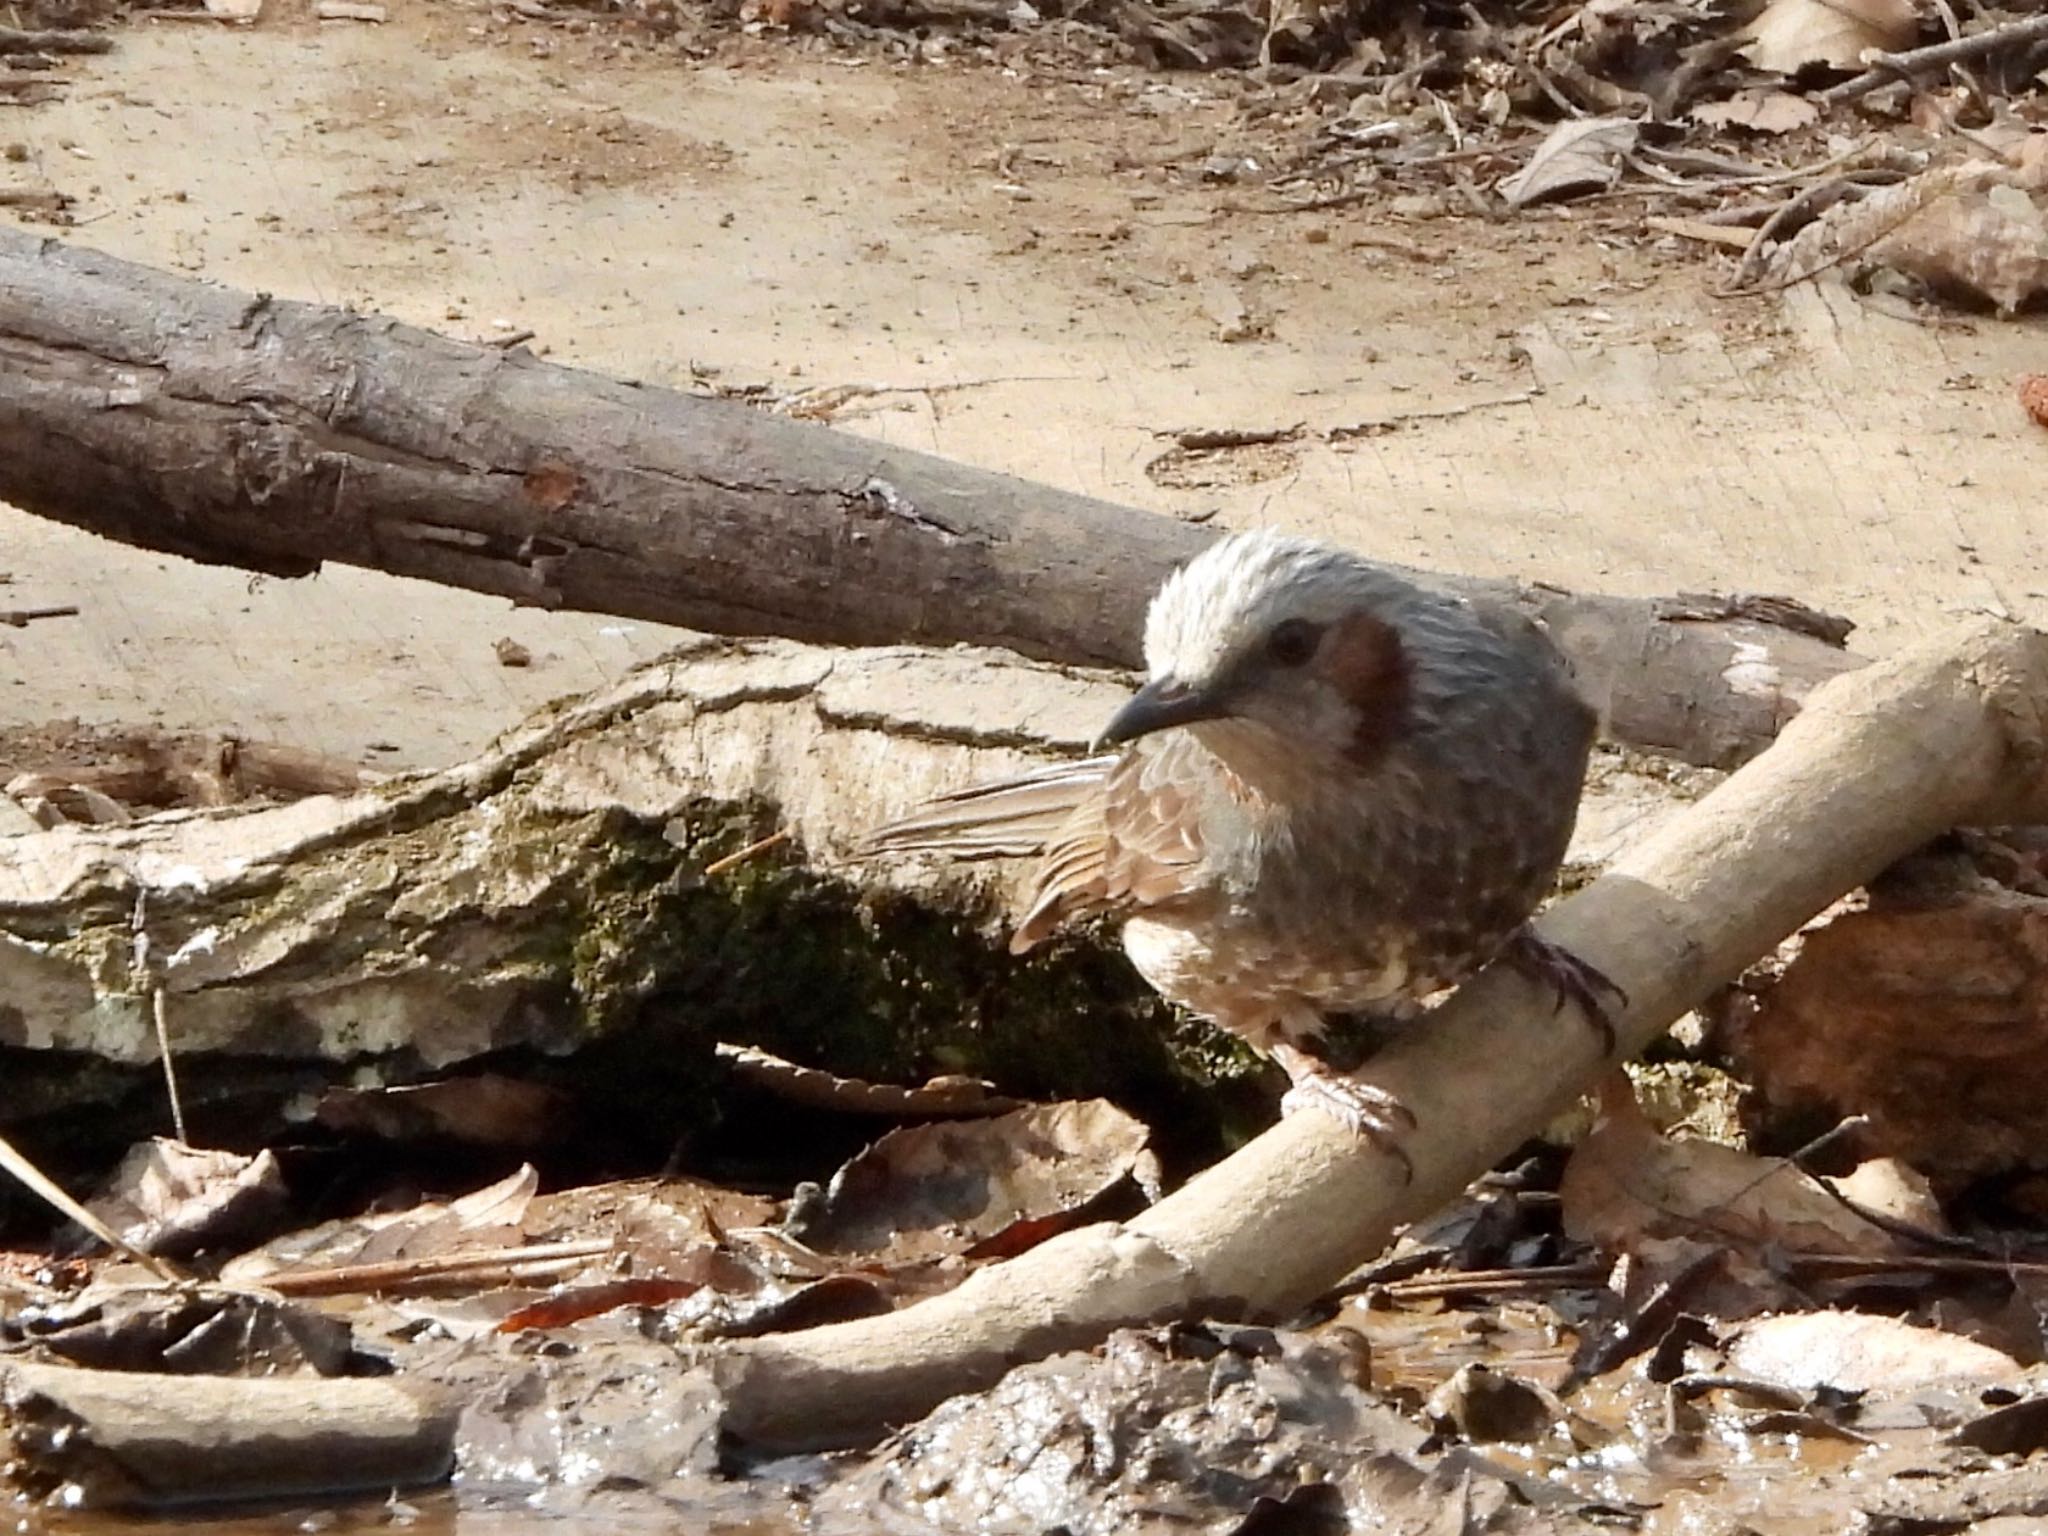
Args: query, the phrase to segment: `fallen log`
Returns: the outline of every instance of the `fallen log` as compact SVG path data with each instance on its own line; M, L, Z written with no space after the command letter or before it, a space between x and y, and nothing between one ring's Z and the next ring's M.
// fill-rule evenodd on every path
M229 1119L245 1134L263 1105L372 1068L399 1082L493 1051L561 1052L646 1026L681 1114L724 1077L712 1060L713 1037L860 1079L914 1083L942 1071L992 1078L1010 1094L1117 1095L1194 1127L1204 1108L1186 1090L1250 1066L1173 1019L1121 961L1085 936L1019 963L983 940L1016 869L844 859L846 843L929 793L1081 752L1127 691L1121 679L987 651L841 650L706 638L594 695L545 709L470 763L285 805L178 810L125 823L71 824L0 840L0 1048L7 1078L0 1123L123 1142L163 1129L153 994L158 993L195 1129ZM1674 798L1669 764L1639 772L1603 753L1574 859L1591 867ZM137 910L148 942L145 966L135 966Z
M1370 1077L1416 1111L1419 1127L1403 1144L1414 1174L1324 1115L1295 1115L1131 1221L1082 1228L975 1275L954 1291L889 1315L731 1345L714 1357L729 1394L729 1429L760 1444L813 1446L857 1441L918 1417L948 1395L987 1388L1018 1361L1095 1343L1115 1328L1189 1315L1285 1316L1381 1250L1397 1227L1434 1209L1563 1110L1605 1065L1593 1030L1557 1013L1552 995L1496 968L1468 983L1420 1029L1372 1059ZM2048 637L2017 626L1978 622L1826 686L1772 748L1616 860L1604 876L1548 911L1539 927L1619 983L1632 999L1616 1030L1621 1052L1633 1053L1815 913L1957 823L2048 820Z
M453 1465L457 1417L454 1406L430 1390L386 1379L256 1378L98 1370L15 1361L0 1365L0 1426L10 1449L6 1477L16 1492L50 1500L58 1508L168 1507L242 1499L290 1499L357 1491L383 1491L443 1481Z
M947 784L1080 752L1125 692L1117 680L989 652L845 651L705 638L598 694L546 709L461 766L280 806L175 811L122 824L69 824L0 840L0 1125L23 1127L38 1148L101 1156L164 1126L154 1002L158 994L193 1126L247 1129L288 1098L371 1070L400 1083L493 1051L551 1057L604 1040L621 1083L594 1067L562 1068L597 1094L618 1089L613 1124L643 1118L669 1138L731 1071L712 1059L715 1039L752 1046L848 1077L900 1082L961 1070L1023 1093L1116 1094L1195 1124L1204 1110L1187 1087L1226 1067L1227 1055L1176 1053L1171 1016L1120 961L1081 939L1040 963L1017 964L981 937L1002 870L837 863L841 842ZM660 1057L661 1073L634 1069L635 1051ZM138 913L147 940L145 965L135 964Z
M0 500L139 546L290 577L332 560L507 596L517 603L598 611L718 633L785 636L844 644L974 642L1060 662L1136 665L1144 604L1165 574L1216 532L715 400L552 365L525 352L454 341L383 318L208 285L21 233L0 231ZM1516 602L1544 619L1570 654L1612 740L1728 767L1765 746L1816 683L1859 664L1837 644L1848 626L1777 600L1579 596L1543 586L1442 576L1443 584Z

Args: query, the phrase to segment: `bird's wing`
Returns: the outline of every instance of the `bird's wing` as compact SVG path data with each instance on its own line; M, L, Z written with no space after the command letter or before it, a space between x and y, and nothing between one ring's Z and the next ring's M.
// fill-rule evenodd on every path
M1029 949L1069 915L1100 912L1125 914L1181 904L1206 889L1200 821L1201 781L1196 771L1193 740L1176 731L1116 758L1097 793L1086 798L1050 840L1031 891L1027 910L1010 942L1013 953Z
M936 851L959 858L1026 857L1043 852L1081 807L1098 794L1120 761L1115 754L1055 765L1006 779L979 784L938 797L903 818L873 830L863 842L869 852Z
M1128 912L1180 903L1203 888L1199 793L1193 742L1177 731L1138 749L1051 767L953 792L869 834L864 845L871 852L934 851L962 858L1043 856L1011 946L1017 953L1032 947L1070 914Z

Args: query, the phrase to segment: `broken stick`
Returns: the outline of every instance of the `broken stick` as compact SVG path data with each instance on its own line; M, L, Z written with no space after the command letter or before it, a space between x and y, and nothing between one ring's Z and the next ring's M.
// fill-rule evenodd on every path
M918 1417L946 1396L986 1388L1018 1361L1093 1344L1116 1328L1193 1315L1286 1316L1382 1249L1397 1226L1433 1210L1566 1107L1607 1064L1592 1032L1558 1015L1552 996L1498 968L1483 973L1368 1065L1372 1080L1414 1110L1420 1124L1403 1145L1414 1174L1405 1182L1385 1153L1318 1113L1296 1114L1132 1221L1081 1228L974 1276L956 1290L888 1315L726 1346L719 1356L733 1433L766 1445L852 1443ZM2048 636L2014 625L1979 621L1827 685L1775 745L1543 918L1541 931L1616 980L1633 1001L1616 1023L1620 1049L1631 1054L1807 919L1930 838L1962 822L2048 821Z

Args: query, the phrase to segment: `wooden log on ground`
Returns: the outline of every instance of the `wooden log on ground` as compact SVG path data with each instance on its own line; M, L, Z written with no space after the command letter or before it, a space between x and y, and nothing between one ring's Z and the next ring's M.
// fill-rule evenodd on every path
M973 642L1065 662L1136 665L1143 607L1165 574L1216 536L1213 531L775 416L745 405L624 382L330 307L288 302L197 282L19 232L0 231L0 500L136 545L281 575L306 575L330 559L503 595L521 603L598 611L727 634L769 634L846 644ZM1540 586L1444 577L1445 584L1519 603L1545 619L1573 658L1613 740L1727 767L1765 746L1813 685L1859 661L1815 634L1841 634L1794 604L1577 596Z
M0 1366L0 1427L10 1447L8 1477L17 1493L54 1497L62 1508L163 1507L244 1499L290 1499L357 1491L383 1491L438 1482L450 1475L454 1454L457 1413L430 1390L389 1379L247 1378L94 1370L17 1361Z
M918 1417L946 1396L988 1387L1017 1361L1094 1343L1115 1328L1184 1315L1286 1315L1381 1250L1396 1228L1435 1208L1565 1108L1605 1066L1593 1031L1556 1009L1552 994L1498 968L1473 979L1418 1029L1372 1059L1370 1076L1417 1112L1419 1127L1404 1143L1414 1177L1404 1181L1397 1163L1323 1114L1295 1115L1131 1221L1081 1228L974 1276L956 1290L889 1315L731 1345L718 1357L730 1395L729 1428L759 1443L815 1445L854 1441ZM1618 1022L1619 1048L1631 1054L1809 918L1932 837L1961 822L2048 821L2048 637L2014 625L1974 623L1826 687L1771 749L1620 857L1598 881L1552 908L1538 926L1626 988L1632 1003Z

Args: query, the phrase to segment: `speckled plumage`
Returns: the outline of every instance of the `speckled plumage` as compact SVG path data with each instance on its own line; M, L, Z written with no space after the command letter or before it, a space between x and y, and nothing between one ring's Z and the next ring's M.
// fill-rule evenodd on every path
M1522 615L1430 590L1330 547L1262 531L1220 540L1166 582L1147 613L1148 696L1198 694L1213 715L1138 735L1118 752L953 794L873 835L875 848L1043 855L1012 947L1028 949L1068 916L1100 912L1124 918L1125 950L1151 985L1297 1069L1330 1013L1401 1017L1499 954L1550 889L1572 833L1595 722L1551 642Z

